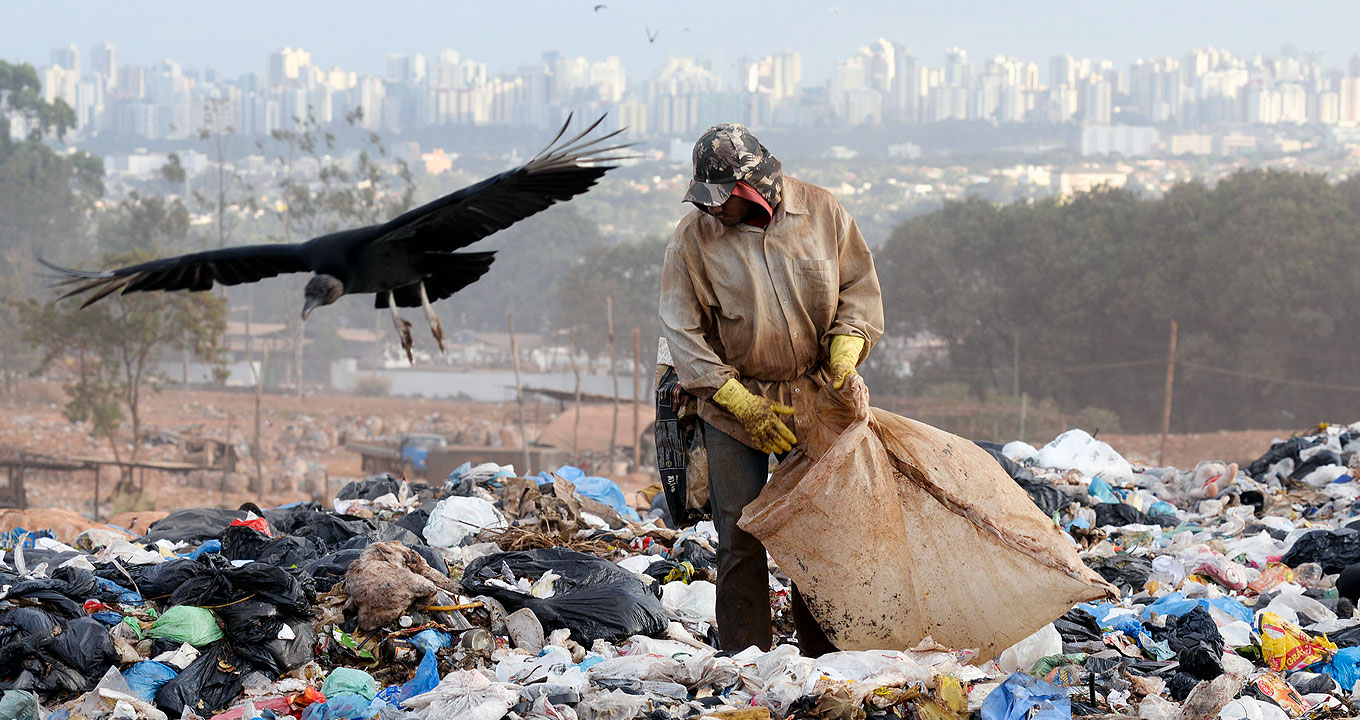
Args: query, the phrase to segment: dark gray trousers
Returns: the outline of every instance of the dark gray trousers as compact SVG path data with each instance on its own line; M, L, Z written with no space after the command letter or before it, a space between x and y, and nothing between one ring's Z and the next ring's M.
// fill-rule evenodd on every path
M753 645L768 651L773 641L769 590L769 570L764 546L756 537L737 527L743 508L759 495L767 479L770 456L749 447L705 422L704 436L709 468L709 501L719 540L717 555L716 612L719 641L722 650L739 651ZM836 650L811 615L795 586L791 600L793 617L802 654L814 657Z

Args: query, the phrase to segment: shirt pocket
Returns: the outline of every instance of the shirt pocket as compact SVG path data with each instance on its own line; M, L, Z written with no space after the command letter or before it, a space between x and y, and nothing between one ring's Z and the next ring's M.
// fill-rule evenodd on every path
M795 264L798 278L813 294L832 293L838 289L838 271L832 259L798 259Z

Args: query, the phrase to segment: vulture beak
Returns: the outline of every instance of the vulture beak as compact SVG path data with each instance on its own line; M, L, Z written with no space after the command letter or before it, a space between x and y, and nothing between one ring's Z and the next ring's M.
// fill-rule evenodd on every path
M316 307L322 304L319 298L315 297L306 297L304 306L301 312L301 318L304 322L312 310Z

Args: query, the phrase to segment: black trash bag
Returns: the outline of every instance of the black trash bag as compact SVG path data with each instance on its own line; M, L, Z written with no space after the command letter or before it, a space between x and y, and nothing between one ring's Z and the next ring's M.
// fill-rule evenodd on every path
M696 540L692 538L688 538L675 545L672 550L671 559L678 563L688 562L697 569L702 568L708 568L716 572L716 553L706 548Z
M308 504L283 511L266 511L265 516L277 535L291 535L310 539L324 554L339 548L346 541L357 536L365 535L371 531L370 524L359 518L347 515L338 515L322 511Z
M191 664L158 690L155 696L155 705L176 717L186 705L200 715L207 717L230 708L242 694L245 677L253 671L262 672L272 680L278 675L255 667L245 658L241 656L223 639L202 648L202 654Z
M241 525L232 525L222 530L220 535L221 545L221 555L230 560L256 560L272 540L271 536L252 527Z
M1294 437L1281 442L1273 444L1261 457L1246 466L1244 471L1255 480L1261 480L1270 467L1281 460L1287 458L1292 458L1297 464L1302 450L1322 442L1321 438Z
M1041 480L1017 480L1017 484L1028 494L1035 503L1046 515L1051 517L1072 502L1071 497L1059 490L1049 482Z
M1179 702L1183 702L1198 684L1201 680L1194 675L1184 671L1179 671L1168 680L1166 686L1166 690L1173 700Z
M1354 604L1360 604L1360 564L1352 564L1342 570L1336 581L1336 588L1340 597L1349 599Z
M333 586L342 580L349 567L363 553L361 548L338 550L321 557L307 564L303 570L314 578L316 589L320 592L329 592Z
M1143 588L1152 570L1151 559L1119 553L1113 556L1087 560L1085 564L1102 576L1105 580L1127 592L1137 592Z
M260 563L286 569L304 566L317 559L323 554L323 550L307 537L294 536L276 537L267 544L254 559Z
M142 566L132 566L134 573L138 573L136 583L143 597L148 600L158 600L166 598L187 582L206 572L204 564L198 561L185 558L177 558L156 565ZM210 556L204 554L203 559Z
M430 515L430 509L427 507L421 507L411 512L394 522L395 525L408 530L419 538L422 544L428 545L428 541L423 533L425 527L428 522Z
M249 596L278 605L284 612L303 617L310 609L309 593L299 579L283 569L258 563L235 567L225 558L213 555L205 555L193 562L200 567L196 574L182 584L171 593L168 605L194 605L202 607L216 607L241 600Z
M0 647L11 639L28 635L51 635L61 624L63 618L41 608L21 606L0 610Z
M367 476L361 480L348 482L335 497L340 500L353 500L357 499L372 500L387 494L395 494L399 492L402 481L388 473Z
M5 596L10 601L22 600L27 604L36 604L66 619L74 619L84 617L82 601L73 600L63 592L68 586L62 581L54 578L43 577L19 581L10 586Z
M1094 507L1097 527L1112 526L1122 527L1128 525L1150 525L1155 523L1147 514L1127 503L1100 503Z
M1108 674L1113 670L1124 666L1126 662L1126 658L1120 657L1104 657L1088 656L1082 663L1084 668L1093 673L1100 675Z
M51 577L61 582L65 586L59 590L69 598L77 602L81 603L100 594L99 586L94 574L87 570L72 566L59 567L50 573Z
M1323 673L1295 672L1288 675L1287 682L1302 695L1317 694L1315 693L1333 694L1341 691L1339 683L1330 676Z
M268 642L265 646L271 657L274 665L280 673L289 672L305 665L313 660L316 641L316 634L310 622L305 620L293 620L286 623L294 638L286 639L276 637Z
M1060 634L1063 641L1067 643L1103 640L1103 632L1096 618L1088 612L1079 608L1074 608L1054 621L1054 625Z
M660 603L633 574L611 562L560 547L486 555L467 564L461 582L467 595L486 595L501 602L510 613L526 606L531 609L547 630L567 628L578 643L588 646L597 639L618 640L633 635L657 636L666 629L668 622ZM506 569L515 576L537 578L550 570L562 577L556 581L554 597L537 598L490 584L489 579L502 577Z
M1293 480L1301 480L1318 468L1329 465L1345 465L1345 461L1336 452L1325 448L1319 450L1307 459L1296 464L1295 468L1289 477Z
M1222 658L1224 641L1213 619L1202 606L1196 606L1193 610L1176 618L1174 624L1168 624L1170 632L1166 638L1171 650L1177 653L1177 659L1183 672L1187 672L1202 680L1212 680L1223 673Z
M224 527L228 527L233 520L243 519L248 515L246 510L229 510L221 508L188 508L174 511L165 517L151 524L142 542L151 543L161 539L171 542L184 542L196 545L211 539L218 538Z
M1341 573L1349 566L1360 562L1360 531L1348 529L1341 529L1336 531L1314 530L1298 538L1293 545L1281 558L1282 563L1292 568L1306 563L1315 562L1321 564L1324 574Z
M374 530L369 533L372 542L400 541L404 546L415 547L423 544L419 536L407 529L391 522L379 521Z
M74 621L64 626L51 642L49 649L53 656L85 677L91 686L98 682L109 668L118 665L119 657L107 628L96 620L86 617Z

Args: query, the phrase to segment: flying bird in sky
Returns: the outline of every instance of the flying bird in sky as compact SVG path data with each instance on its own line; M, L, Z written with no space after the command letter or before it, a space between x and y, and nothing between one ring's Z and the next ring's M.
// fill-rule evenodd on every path
M597 12L603 9L604 9L608 8L606 4L596 4L593 9Z
M649 43L654 43L659 34L660 30L659 28L656 32L651 31L650 27L646 27L645 29Z
M589 190L614 165L602 164L626 158L612 153L628 146L605 144L624 130L587 138L603 122L603 116L579 133L563 142L571 117L549 144L529 162L442 197L382 224L335 232L300 243L249 245L187 254L104 271L88 271L65 268L39 260L59 274L59 286L70 288L61 298L84 296L83 308L114 293L211 289L215 284L237 285L289 273L313 272L304 290L303 321L314 308L334 303L345 295L374 294L376 309L388 308L408 359L412 360L411 324L399 316L397 307L422 307L442 352L444 348L442 327L430 303L449 297L479 279L491 266L495 252L454 252L541 211Z

